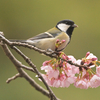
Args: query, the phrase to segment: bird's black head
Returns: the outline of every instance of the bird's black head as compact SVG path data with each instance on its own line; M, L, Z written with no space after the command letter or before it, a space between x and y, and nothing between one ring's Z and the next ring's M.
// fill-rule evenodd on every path
M73 31L76 26L77 28L77 25L71 20L63 20L59 22L58 22L56 26L58 29L64 32L65 32L71 37Z
M61 24L72 25L75 23L71 20L61 20L63 21L59 21L57 24L57 25Z

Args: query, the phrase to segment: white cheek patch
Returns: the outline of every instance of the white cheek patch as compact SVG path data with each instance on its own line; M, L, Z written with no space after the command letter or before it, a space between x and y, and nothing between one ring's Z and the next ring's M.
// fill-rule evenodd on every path
M66 32L66 31L70 26L71 25L67 25L62 23L60 24L58 24L57 27L64 32Z

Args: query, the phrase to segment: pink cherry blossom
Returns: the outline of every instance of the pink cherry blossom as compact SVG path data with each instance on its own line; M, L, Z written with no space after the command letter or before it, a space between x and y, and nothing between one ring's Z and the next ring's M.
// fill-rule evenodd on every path
M99 77L100 75L100 64L97 68L96 66L96 73Z
M97 61L97 57L91 53L87 56L86 60L87 59L96 59Z
M100 86L100 77L96 75L95 75L91 78L90 83L90 87L95 88L99 86Z
M46 74L42 74L43 77L46 81L49 86L56 87L56 88L61 87L69 87L71 83L72 85L74 82L74 86L81 89L88 89L90 87L95 88L99 86L100 86L100 66L98 66L96 62L99 62L96 60L98 60L96 56L89 52L87 52L84 58L76 60L73 56L67 56L63 53L59 52L61 53L60 58L61 56L63 60L64 58L64 61L57 59L55 59L47 61L44 62L42 68L41 66L41 70L43 70L47 73ZM74 65L72 65L66 62L69 61L67 60L71 61L76 64L81 65L87 66L87 68L81 67L81 69L78 69L80 68ZM95 73L92 69L92 67L95 67L96 65L96 71ZM59 42L58 39L57 41ZM76 75L77 73L77 77Z
M66 79L66 80L61 81L61 87L69 87L70 86L70 82Z
M48 78L47 75L43 74L42 75L48 85L51 86L51 82Z
M89 85L89 83L83 80L79 80L75 82L74 85L76 87L82 89L88 89Z
M69 60L71 60L74 64L76 61L76 59L72 56L70 55L68 56Z
M47 66L43 66L42 65L41 70L45 70L45 72L47 72L53 69L52 68L50 65L45 65Z
M49 71L48 74L48 78L51 78L49 79L53 78L58 79L59 74L59 70L55 69L57 70L53 70L53 69Z
M60 87L61 83L60 85L60 80L54 80L53 84L52 85L52 86L57 88Z

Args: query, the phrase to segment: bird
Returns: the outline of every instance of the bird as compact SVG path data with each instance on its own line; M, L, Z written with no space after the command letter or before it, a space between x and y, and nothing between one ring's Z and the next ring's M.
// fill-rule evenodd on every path
M45 32L39 34L33 37L26 40L11 40L9 41L16 42L26 43L28 44L36 47L42 50L50 50L54 51L59 52L65 49L66 46L70 43L71 39L72 33L75 27L79 27L71 20L66 19L59 21L56 25L56 26L52 28ZM55 44L58 39L60 41L65 40L65 42L60 45L62 46L59 46L56 50Z

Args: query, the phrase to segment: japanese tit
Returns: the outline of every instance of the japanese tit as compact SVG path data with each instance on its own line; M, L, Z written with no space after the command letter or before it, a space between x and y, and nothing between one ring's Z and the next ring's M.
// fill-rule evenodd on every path
M49 30L45 32L35 36L26 40L10 40L14 42L14 41L17 42L27 43L36 47L43 50L47 50L50 49L50 50L58 52L63 50L69 43L70 42L72 33L75 27L77 27L76 23L75 25L73 21L69 20L63 20L59 22L58 22L56 26L53 28L52 28ZM55 44L58 38L59 40L60 41L65 40L65 42L61 44L62 45L57 48L59 49L55 49Z

